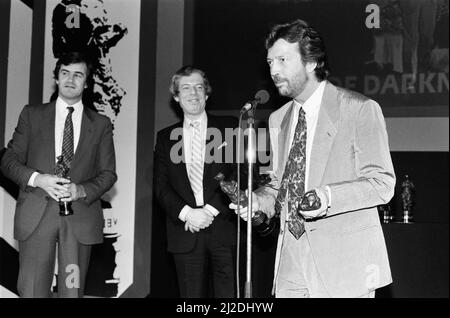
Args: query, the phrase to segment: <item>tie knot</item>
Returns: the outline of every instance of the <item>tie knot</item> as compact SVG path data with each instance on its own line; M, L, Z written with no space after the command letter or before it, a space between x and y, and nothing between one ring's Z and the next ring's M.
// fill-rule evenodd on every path
M301 119L303 121L305 118L306 113L305 112L303 108L304 107L300 107L299 112L299 119Z
M195 128L199 128L200 124L200 122L196 121L192 122L191 122L190 126Z
M72 114L74 111L74 107L69 106L68 108L67 106L67 108L69 112L69 114Z

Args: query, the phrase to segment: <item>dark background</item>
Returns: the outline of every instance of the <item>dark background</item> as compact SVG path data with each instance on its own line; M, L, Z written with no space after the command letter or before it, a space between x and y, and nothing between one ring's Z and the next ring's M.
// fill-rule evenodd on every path
M260 89L266 89L270 94L271 98L267 104L259 106L263 109L277 109L285 100L279 97L269 75L264 44L265 38L272 26L279 23L283 23L300 18L306 21L320 33L324 41L331 71L331 80L336 79L343 80L345 76L357 76L356 91L363 93L363 81L365 75L374 75L380 82L382 87L387 75L394 76L397 84L401 90L401 74L391 72L388 67L382 71L375 69L369 62L372 58L374 29L367 29L365 21L369 13L364 12L370 1L348 0L335 1L325 0L226 0L197 0L192 2L194 8L193 63L206 71L214 87L218 88L208 102L209 109L239 109L244 101L248 100ZM379 92L368 96L378 102L383 109L384 114L400 114L405 117L416 116L448 116L448 73L443 73L447 81L447 86L439 93L395 93L389 89L384 93ZM436 25L434 37L448 38L448 17L446 22ZM429 70L422 67L424 62L419 59L419 72L427 75ZM408 67L407 58L403 62L405 74ZM437 75L432 82L436 88ZM448 42L440 44L448 46Z

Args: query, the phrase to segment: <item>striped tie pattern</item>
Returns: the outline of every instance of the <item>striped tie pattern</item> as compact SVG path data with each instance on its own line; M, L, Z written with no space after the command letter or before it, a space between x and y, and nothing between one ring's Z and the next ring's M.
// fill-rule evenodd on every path
M65 122L63 134L62 154L62 158L64 163L69 168L74 154L74 138L73 129L72 114L75 108L71 107L67 107L68 111Z
M299 202L305 191L306 154L306 143L307 129L305 113L302 107L299 112L299 116L295 131L294 137L292 145L283 175L280 190L279 190L275 205L275 210L278 215L280 213L282 208L285 203L286 195L288 196L288 205L289 221L288 226L289 230L297 240L301 237L305 230L304 225L304 218L298 211Z
M194 193L195 194L199 193L203 188L203 165L202 150L203 146L201 140L199 122L194 122L190 124L193 130L192 146L191 150L191 161L189 173L191 187Z

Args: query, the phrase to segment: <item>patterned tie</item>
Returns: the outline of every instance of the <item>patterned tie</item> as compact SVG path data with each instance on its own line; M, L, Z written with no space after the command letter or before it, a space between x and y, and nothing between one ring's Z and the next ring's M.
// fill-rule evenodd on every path
M203 171L202 148L202 144L201 140L199 122L194 122L190 124L193 129L192 148L191 155L192 161L191 159L190 172L189 170L191 188L195 194L199 193L203 188Z
M71 107L67 107L68 111L69 111L66 117L64 128L63 137L62 152L63 160L66 166L69 167L73 157L74 153L74 140L73 129L72 114L75 108Z
M306 151L306 146L307 128L305 114L303 108L300 108L298 121L296 127L293 141L283 175L280 189L275 204L275 210L278 215L280 213L285 203L286 195L288 195L288 205L289 221L288 226L289 230L294 236L298 240L305 230L304 227L304 218L298 212L298 205L301 197L304 193L305 189Z

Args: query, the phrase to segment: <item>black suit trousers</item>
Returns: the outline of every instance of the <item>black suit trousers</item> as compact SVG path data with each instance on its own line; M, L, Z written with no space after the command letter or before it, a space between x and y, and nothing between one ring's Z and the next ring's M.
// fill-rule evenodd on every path
M235 289L235 267L233 262L235 253L234 246L229 246L219 245L210 239L211 232L202 230L195 234L197 238L195 246L192 251L185 253L173 253L175 262L181 299L182 298L206 298L210 297L219 298L232 298L236 297Z

